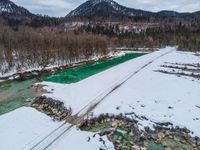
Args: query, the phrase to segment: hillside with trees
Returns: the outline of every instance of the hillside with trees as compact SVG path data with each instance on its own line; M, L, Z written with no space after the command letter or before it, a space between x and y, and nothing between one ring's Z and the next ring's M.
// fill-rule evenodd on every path
M141 48L157 48L164 47L169 45L174 46L178 46L179 50L194 51L200 51L200 12L188 13L181 13L170 11L162 11L155 13L146 11L127 8L111 0L90 0L80 6L65 17L58 18L33 14L24 8L16 5L12 2L8 0L2 0L0 3L0 53L1 73L6 73L13 69L19 71L25 68L34 68L38 67L43 68L52 65L60 65L69 64L81 60L88 59L96 55L103 55L108 54L110 50L116 50L112 47ZM106 12L107 14L95 12L90 10L96 10L95 8ZM113 10L112 13L108 10ZM117 15L120 13L124 15Z

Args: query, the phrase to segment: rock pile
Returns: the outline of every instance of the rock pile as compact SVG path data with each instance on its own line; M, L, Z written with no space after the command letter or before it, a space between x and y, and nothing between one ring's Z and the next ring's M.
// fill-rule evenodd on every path
M176 143L187 145L189 145L194 150L199 150L200 148L200 139L197 137L192 137L191 135L191 131L186 128L181 128L177 126L175 127L167 128L159 125L155 125L154 128L154 130L150 130L149 128L145 128L145 131L143 133L144 137L147 137L147 139L152 139L160 143L161 143L165 140L170 139L174 141ZM164 146L169 149L171 148L167 145Z
M140 145L144 143L141 143L141 139L139 139L141 133L140 132L138 128L137 123L136 121L129 118L125 117L121 115L113 115L107 114L103 114L96 118L91 118L91 119L86 121L81 127L80 127L83 131L85 127L88 128L93 128L96 126L104 124L110 124L110 128L108 130L104 131L100 131L99 135L102 136L106 135L111 142L113 142L114 145L116 150L128 149L127 148L129 147L124 147L126 144L131 146L132 147L136 142L139 146ZM113 140L113 139L115 135L120 135L118 139ZM126 141L125 142L123 138L125 137L125 139L130 139ZM123 140L125 143L122 143Z
M185 147L189 147L189 149L195 150L199 150L200 148L200 138L198 137L193 137L191 136L191 132L187 128L173 127L173 124L169 123L170 122L162 123L155 123L154 128L153 130L148 127L145 127L143 131L139 130L136 119L134 120L122 115L116 115L118 116L113 115L106 114L102 115L101 115L97 118L92 118L86 121L81 127L82 130L86 129L90 131L91 128L94 131L95 128L100 129L102 129L101 125L106 124L111 124L107 128L102 131L98 131L99 135L103 136L106 135L110 141L114 144L116 150L120 150L123 149L124 143L124 139L129 140L125 145L129 142L129 148L127 149L139 149L137 150L143 149L147 149L149 141L154 141L162 146L167 149L173 149L175 144L175 146L179 145L180 149ZM120 134L126 134L121 137L120 136L118 140L112 138L115 136L116 132L120 132ZM169 142L167 141L172 141L171 145L165 144ZM122 138L124 138L120 141L119 139ZM124 128L126 132L123 131Z
M44 112L48 115L54 118L55 119L60 121L63 120L69 116L71 116L72 112L71 108L69 108L69 109L64 106L64 103L57 100L51 99L53 98L48 98L44 96L43 96L36 98L32 104L31 103L31 107L38 109L40 111Z

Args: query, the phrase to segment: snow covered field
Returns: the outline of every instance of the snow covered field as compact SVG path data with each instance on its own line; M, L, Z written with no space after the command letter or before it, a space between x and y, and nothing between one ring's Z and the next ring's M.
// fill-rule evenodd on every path
M99 150L101 147L101 149L114 150L114 145L110 142L108 140L106 136L101 137L97 134L81 131L80 131L74 127L70 130L70 134L67 132L64 136L63 134L63 138L61 138L51 146L47 149L50 150L63 150L67 149L72 150ZM95 134L95 138L94 136Z
M200 58L192 53L186 53L175 51L174 47L168 47L159 51L131 60L88 78L77 83L66 85L47 82L42 82L51 93L45 95L64 102L66 107L71 107L74 115L79 112L86 106L90 106L99 98L105 98L93 111L93 115L97 116L103 113L119 114L122 113L124 114L133 112L140 116L144 116L149 119L148 121L136 118L139 122L141 129L145 126L151 126L155 122L171 122L176 126L186 127L195 133L193 134L200 137L200 103L199 99L200 95L200 81L196 79L157 72L154 70L159 70L163 64L168 63L200 63ZM62 124L62 123L55 122L47 116L31 108L23 107L0 117L0 141L1 149L10 150L30 149L34 145ZM60 149L58 150L71 149L75 150L84 149L98 150L101 146L103 148L114 149L113 144L108 141L106 137L103 137L105 144L101 142L100 137L97 136L93 138L94 133L83 132L73 127L63 135L54 143L48 148L51 150ZM124 81L126 81L119 87L114 87ZM115 88L112 93L108 91L113 89L111 87Z
M44 137L50 132L60 125L62 123L54 122L49 117L44 114L41 113L34 109L26 107L23 107L16 110L6 114L2 116L0 116L0 149L3 150L17 150L26 149L28 145L30 145L36 142Z
M200 106L199 96L200 98L200 80L195 80L191 78L185 77L179 77L175 75L163 74L164 73L154 72L154 70L160 69L160 65L162 65L166 62L175 63L200 63L200 57L195 56L191 53L183 53L174 51L158 60L143 70L132 78L126 83L121 87L107 97L105 101L94 110L94 115L98 115L102 113L112 113L114 114L136 112L135 113L140 116L144 116L151 120L148 122L141 120L138 121L145 126L154 122L170 122L181 127L186 127L195 133L194 135L200 136L200 108L197 107ZM118 110L115 108L117 107L121 108Z
M104 93L107 93L111 88L116 86L119 83L124 81L129 76L133 74L149 63L150 63L155 59L168 52L175 50L174 48L167 48L169 49L164 49L160 51L131 60L119 65L100 73L90 77L77 83L64 85L63 84L59 84L48 82L43 82L39 84L47 85L44 88L53 93L49 94L44 94L47 96L65 102L65 105L72 108L74 114L78 112L85 106L90 103L91 103L97 98L101 96L104 96Z
M32 108L24 107L23 107L16 110L6 114L2 116L0 116L0 149L3 150L29 150L44 138L50 134L51 132L59 127L64 123L60 122L54 121L49 117L42 113ZM72 150L87 149L97 150L102 147L103 148L108 147L111 149L115 149L112 147L114 147L112 143L108 141L106 137L100 137L97 135L93 138L94 133L84 132L80 131L74 127L70 130L70 136L66 135L64 140L61 141L61 143L68 144L67 148L74 149ZM60 149L58 150L66 149L66 144L65 147L61 148L59 146L55 148L56 147L50 147L51 150ZM99 142L100 138L102 138L106 143ZM91 138L90 142L88 142L88 138ZM67 128L70 125L66 124Z

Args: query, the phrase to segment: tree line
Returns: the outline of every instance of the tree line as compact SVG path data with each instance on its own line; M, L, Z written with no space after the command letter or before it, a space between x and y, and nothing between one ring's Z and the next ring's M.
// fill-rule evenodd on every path
M197 20L190 23L175 22L171 24L171 23L160 24L159 27L152 28L148 28L144 31L142 31L139 33L134 31L134 30L122 32L120 32L118 25L109 25L105 24L99 25L90 25L80 27L77 31L78 33L82 33L84 32L101 35L105 35L109 37L110 38L115 38L116 43L115 41L116 46L135 47L135 48L140 47L147 47L154 48L152 47L174 46L178 46L179 50L194 51L200 51L200 28L199 24L200 22Z
M118 25L108 25L104 26L98 25L89 26L84 26L76 30L64 32L66 31L62 28L58 27L46 27L34 28L26 26L21 26L16 29L1 25L0 28L0 73L6 73L13 69L20 71L29 68L37 68L39 67L44 68L53 65L61 65L70 64L77 61L89 59L96 55L105 55L107 54L116 47L132 47L136 48L143 47L147 47L152 48L163 47L167 45L178 46L180 50L193 51L200 51L200 30L199 21L197 20L190 23L190 24L178 22L171 24L160 24L160 27L156 28L149 28L142 32L138 33L134 32L120 32Z

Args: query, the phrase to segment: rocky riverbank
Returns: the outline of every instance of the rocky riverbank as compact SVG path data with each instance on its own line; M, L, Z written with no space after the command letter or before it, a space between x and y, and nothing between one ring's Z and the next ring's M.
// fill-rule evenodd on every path
M110 58L112 57L108 57L104 56L102 57L97 60L92 60L84 61L72 64L56 67L40 69L36 70L28 71L21 72L10 75L4 77L0 77L0 81L4 82L9 81L17 80L20 81L26 80L32 78L38 78L38 79L40 82L40 78L39 77L42 75L48 74L60 71L67 69L74 68L72 67L77 67L81 65L91 64L96 62L98 61L102 61Z
M36 108L36 109L45 113L55 119L60 121L64 120L68 117L71 116L72 112L71 108L66 108L64 105L64 103L57 100L51 99L53 98L48 98L44 96L40 96L42 97L35 98L35 100L31 103L31 107Z
M80 128L85 131L96 132L102 136L107 134L108 139L115 145L115 149L118 150L126 149L127 150L145 150L147 149L154 150L155 148L159 150L162 149L172 150L176 149L181 150L183 149L188 150L200 150L200 138L191 136L191 132L185 128L181 128L177 126L175 127L170 123L159 123L155 124L153 130L146 126L143 131L139 130L137 125L137 121L120 115L116 116L107 114L101 115L97 118L93 118L85 122Z
M200 150L200 138L191 136L192 132L186 128L181 128L177 126L174 127L172 123L168 122L154 123L153 129L148 127L144 127L144 130L140 130L138 126L138 121L132 118L126 116L120 115L103 114L98 117L94 117L86 120L79 128L84 131L94 132L94 138L97 133L101 136L107 136L110 141L114 144L116 150L155 150L153 149L160 150L175 150L173 149L182 150ZM56 120L61 121L66 121L70 118L77 119L75 118L79 116L72 116L72 112L71 108L65 108L64 103L54 99L43 96L37 98L31 103L31 107L35 108L40 111L45 113L50 116Z

